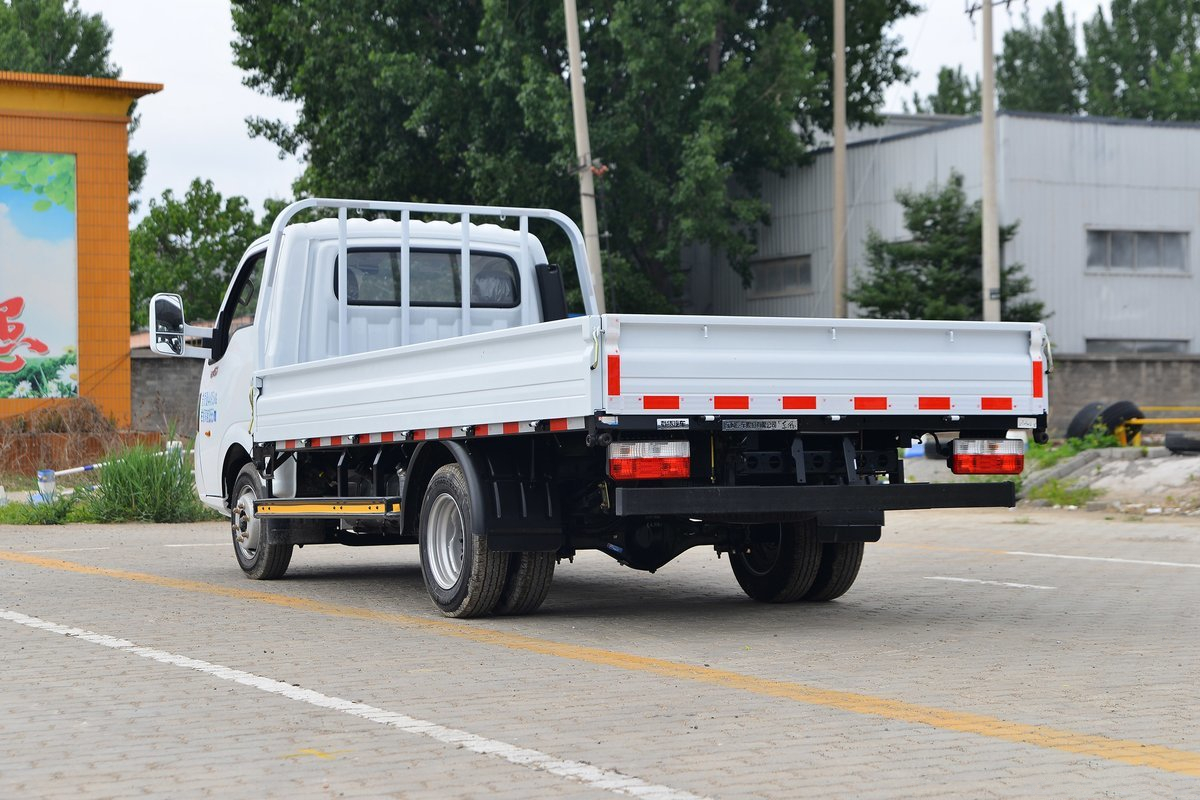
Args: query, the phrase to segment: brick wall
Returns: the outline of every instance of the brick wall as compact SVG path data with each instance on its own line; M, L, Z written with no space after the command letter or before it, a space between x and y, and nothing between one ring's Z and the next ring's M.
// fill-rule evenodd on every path
M1050 430L1052 436L1061 436L1074 415L1085 405L1091 402L1112 403L1121 400L1130 400L1142 406L1188 405L1200 406L1200 356L1160 355L1056 355L1054 359L1055 372L1049 377L1051 411ZM1200 416L1200 413L1188 412L1177 416Z
M173 422L177 432L186 437L194 435L197 429L197 408L199 384L205 362L190 358L177 358L153 354L146 348L132 350L131 372L132 426L134 430L166 432Z

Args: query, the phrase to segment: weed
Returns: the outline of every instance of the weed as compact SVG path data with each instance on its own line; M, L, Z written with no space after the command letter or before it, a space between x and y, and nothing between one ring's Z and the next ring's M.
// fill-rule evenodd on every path
M86 514L74 495L59 495L48 501L33 503L22 503L14 502L0 507L0 523L30 525L54 525L77 521L85 521Z
M1102 427L1098 426L1084 437L1067 439L1059 443L1049 443L1045 444L1029 443L1026 450L1026 460L1033 469L1046 469L1087 450L1120 446L1114 434L1107 433Z
M112 456L98 473L98 485L92 490L80 490L90 516L98 522L136 521L157 522L180 522L207 519L212 516L198 500L190 461L178 453L160 455L146 446L129 448Z
M1026 496L1026 500L1043 500L1057 506L1082 506L1099 496L1100 492L1089 487L1077 487L1071 484L1054 479L1045 482L1031 489Z

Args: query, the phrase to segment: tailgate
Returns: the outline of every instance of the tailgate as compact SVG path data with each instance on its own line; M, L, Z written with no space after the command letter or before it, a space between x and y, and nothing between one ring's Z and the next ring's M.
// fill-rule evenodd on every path
M605 315L605 409L610 413L628 414L813 415L1040 415L1047 412L1047 397L1043 358L1045 330L1042 324L737 317Z

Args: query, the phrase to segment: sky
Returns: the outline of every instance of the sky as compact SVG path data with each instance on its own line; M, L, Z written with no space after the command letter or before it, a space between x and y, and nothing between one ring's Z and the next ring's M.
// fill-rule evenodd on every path
M148 152L148 171L140 197L143 201L140 211L131 217L131 226L147 212L147 199L160 197L165 188L182 195L194 177L209 178L223 195L243 195L257 212L267 197L289 197L291 184L303 167L292 156L280 159L278 149L266 140L250 137L245 120L251 116L295 120L295 107L241 85L243 74L233 63L231 44L234 37L228 1L217 0L80 0L80 7L88 13L101 13L113 32L112 58L125 80L164 83L163 91L140 100L141 128L133 135L132 146ZM939 67L962 65L969 75L977 74L982 64L979 15L973 25L964 12L965 0L924 0L925 12L894 27L909 49L908 65L919 73L909 86L894 86L886 93L886 111L901 111L901 102L917 91L926 96L934 90ZM993 12L997 51L1004 31L1018 24L1025 7L1037 21L1053 0L1013 0L1008 11L1002 5ZM1099 0L1065 0L1066 11L1081 23L1094 16Z

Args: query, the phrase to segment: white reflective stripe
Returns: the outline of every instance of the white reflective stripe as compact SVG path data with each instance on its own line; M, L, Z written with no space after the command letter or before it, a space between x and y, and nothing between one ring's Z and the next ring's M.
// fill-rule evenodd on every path
M127 640L45 621L16 612L0 609L0 618L30 628L44 631L124 652L164 664L184 668L327 710L338 712L414 734L426 736L442 743L564 778L592 788L648 800L706 800L701 796L663 785L649 783L632 775L598 767L582 762L559 758L538 750L522 747L362 703L328 695L229 667L138 645Z

